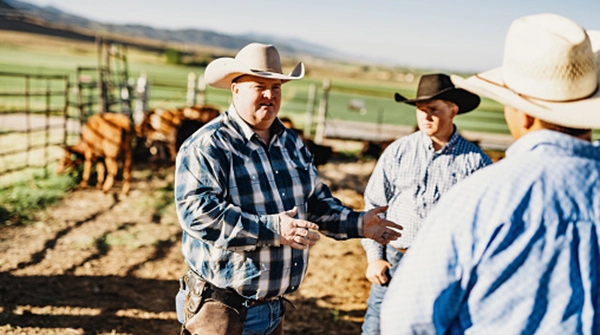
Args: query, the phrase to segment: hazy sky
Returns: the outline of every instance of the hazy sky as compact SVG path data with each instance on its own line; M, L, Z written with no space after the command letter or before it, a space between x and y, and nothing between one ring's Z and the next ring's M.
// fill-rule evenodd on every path
M573 20L587 29L600 30L600 0L509 0L495 1L473 0L419 0L366 0L362 1L346 0L211 0L134 0L24 0L42 6L51 5L67 12L106 23L135 23L170 29L196 28L231 34L256 33L265 33L281 37L291 37L333 48L340 51L374 58L391 60L403 65L462 71L480 71L501 65L504 37L511 22L515 19L526 15L547 12L560 14Z

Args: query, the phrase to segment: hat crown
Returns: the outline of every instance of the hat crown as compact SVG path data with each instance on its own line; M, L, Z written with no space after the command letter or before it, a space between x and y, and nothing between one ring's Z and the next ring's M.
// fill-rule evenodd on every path
M269 72L282 74L282 69L280 56L277 50L272 44L250 43L239 51L235 58L238 61L246 65L250 69L255 72Z
M553 14L540 14L525 17L513 22L507 34L505 45L502 71L505 85L517 93L539 99L551 101L567 101L585 98L595 92L598 85L598 79L596 74L595 57L589 38L584 30L580 26L566 18Z
M418 87L417 92L417 98L422 97L430 97L442 92L446 90L455 88L454 84L451 81L449 76L444 74L426 74L421 77Z

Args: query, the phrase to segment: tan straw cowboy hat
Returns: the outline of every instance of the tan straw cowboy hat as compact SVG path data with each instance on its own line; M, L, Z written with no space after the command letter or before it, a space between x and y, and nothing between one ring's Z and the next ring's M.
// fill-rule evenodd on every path
M600 32L587 32L577 24L566 18L555 14L538 14L521 18L512 22L506 37L502 67L487 71L465 79L455 75L450 76L456 86L492 99L548 122L568 127L585 129L600 128L600 72L598 56L600 47Z
M227 57L215 59L205 68L204 79L206 84L218 88L229 89L233 80L242 75L248 75L272 79L279 79L284 82L303 78L304 74L304 66L302 62L298 63L289 75L283 75L280 56L277 50L273 45L256 43L251 43L240 50L234 58Z

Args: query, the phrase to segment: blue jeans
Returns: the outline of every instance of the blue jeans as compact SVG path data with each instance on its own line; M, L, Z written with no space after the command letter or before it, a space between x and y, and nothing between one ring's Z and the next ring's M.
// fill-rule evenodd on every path
M387 290L387 285L383 286L375 284L371 284L371 288L369 297L367 301L367 309L362 327L362 335L380 335L380 309L382 301ZM403 255L400 251L388 245L386 248L386 259L392 266L389 273L393 275Z
M282 320L285 308L284 306L285 302L283 301L274 301L272 302L264 303L252 307L248 309L248 313L244 325L243 335L266 335L271 334Z

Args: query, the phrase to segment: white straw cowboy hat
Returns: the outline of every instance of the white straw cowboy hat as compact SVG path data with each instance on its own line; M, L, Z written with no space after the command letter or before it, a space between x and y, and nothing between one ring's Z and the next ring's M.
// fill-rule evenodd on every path
M502 67L487 71L465 79L455 75L451 76L453 82L457 86L497 101L548 122L567 127L585 129L600 128L600 70L599 66L600 32L587 32L577 24L566 18L555 14L539 14L524 17L516 20L511 24L506 37Z
M242 75L248 75L272 79L279 79L284 82L303 78L304 74L304 66L302 62L298 63L289 75L283 75L280 56L277 50L272 44L251 43L240 50L234 58L227 57L215 59L205 68L204 79L206 84L218 88L229 89L233 80Z

